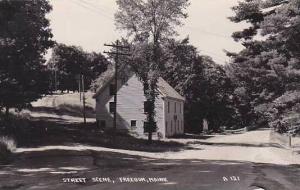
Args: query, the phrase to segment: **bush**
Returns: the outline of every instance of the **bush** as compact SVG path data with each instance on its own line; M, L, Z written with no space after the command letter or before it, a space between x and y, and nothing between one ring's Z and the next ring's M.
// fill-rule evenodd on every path
M12 154L15 150L16 149L16 145L15 141L11 138L7 137L0 137L0 164L6 164L10 162L12 158Z

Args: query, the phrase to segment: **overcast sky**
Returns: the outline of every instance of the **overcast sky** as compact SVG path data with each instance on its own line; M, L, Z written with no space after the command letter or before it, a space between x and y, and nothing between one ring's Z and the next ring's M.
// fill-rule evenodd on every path
M50 0L53 6L53 10L48 16L51 22L51 26L54 36L54 40L61 43L72 45L82 46L84 50L89 51L101 52L105 50L104 43L110 43L121 37L121 33L116 31L114 23L114 14L117 8L116 4L114 0ZM184 21L185 25L178 29L180 36L177 38L183 38L189 35L190 42L194 45L204 54L211 56L216 63L223 64L228 60L223 50L236 51L241 50L242 46L232 40L231 36L232 32L237 31L246 26L244 25L232 23L226 18L234 14L230 8L237 4L238 0L191 0L191 4L188 10L189 17Z

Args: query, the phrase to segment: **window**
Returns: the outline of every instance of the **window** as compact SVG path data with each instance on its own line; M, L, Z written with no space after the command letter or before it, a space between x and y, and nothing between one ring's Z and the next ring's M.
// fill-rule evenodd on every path
M168 113L170 113L170 102L168 102L168 107L167 105L168 109Z
M135 120L131 120L131 127L134 128L137 126L137 121Z
M174 113L176 113L177 109L177 103L175 101L174 105L175 103Z
M116 109L116 105L115 102L110 102L109 105L109 112L111 113L115 113Z
M144 122L144 133L148 133L149 131L149 123L148 122Z
M171 119L171 136L173 133L173 123Z
M182 113L181 107L181 103L179 103L179 112Z
M115 94L116 92L115 88L115 84L110 84L109 89L110 96L116 95Z
M151 106L151 102L147 101L145 101L144 104L144 113L149 113Z

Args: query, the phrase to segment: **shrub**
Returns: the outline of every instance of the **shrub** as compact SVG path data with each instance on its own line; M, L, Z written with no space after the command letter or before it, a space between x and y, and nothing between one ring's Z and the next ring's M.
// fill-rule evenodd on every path
M16 149L16 145L15 141L11 138L7 137L0 137L0 164L5 164L10 162L12 158L12 154L15 150Z

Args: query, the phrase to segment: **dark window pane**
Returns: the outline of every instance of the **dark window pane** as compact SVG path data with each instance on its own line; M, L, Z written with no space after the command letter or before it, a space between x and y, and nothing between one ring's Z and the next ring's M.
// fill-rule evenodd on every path
M137 125L137 121L135 120L131 120L131 127L136 127Z
M175 101L174 105L175 103L175 107L174 111L176 114L177 109L177 105Z
M149 113L151 109L151 102L147 101L145 101L144 104L144 113Z

